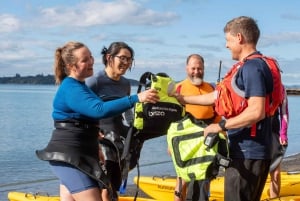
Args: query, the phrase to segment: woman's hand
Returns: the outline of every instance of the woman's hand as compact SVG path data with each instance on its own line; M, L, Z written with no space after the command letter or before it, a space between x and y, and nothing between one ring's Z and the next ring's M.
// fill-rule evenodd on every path
M146 102L155 103L159 101L159 99L158 92L154 89L149 89L145 91L139 93L138 96L139 102Z
M279 139L281 145L288 145L288 142L286 138L280 136Z

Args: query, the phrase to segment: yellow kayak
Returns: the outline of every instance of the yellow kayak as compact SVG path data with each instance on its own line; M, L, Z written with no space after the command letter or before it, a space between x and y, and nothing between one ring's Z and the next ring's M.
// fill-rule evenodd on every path
M139 188L148 195L155 199L155 200L162 201L169 201L174 200L175 183L176 179L174 176L153 177L149 176L140 176L139 181ZM223 192L218 189L223 189L223 178L221 177L217 177L216 179L211 182L210 190L211 194L211 196L210 200L223 200ZM137 177L135 177L134 181L137 185Z
M8 200L11 201L60 201L60 200L59 196L54 196L44 195L37 193L37 194L18 192L9 192L8 195ZM134 197L130 197L120 196L118 201L133 201L134 199ZM156 201L153 199L139 197L135 200L140 201Z
M174 193L176 178L173 176L140 176L139 181L139 188L154 199L159 201L174 200ZM290 200L288 201L296 200L300 200L300 172L282 172L281 175L281 193L280 191L281 200ZM219 200L223 200L224 177L218 177L211 181L210 190L210 200L218 201ZM270 177L268 177L266 184L261 197L262 200L269 200L269 195ZM134 181L137 185L137 177L135 177Z
M300 195L294 195L296 196L290 195L292 196L282 196L278 198L275 198L271 199L269 198L263 199L260 201L300 201ZM209 201L224 201L224 198L219 198L211 197L210 196Z

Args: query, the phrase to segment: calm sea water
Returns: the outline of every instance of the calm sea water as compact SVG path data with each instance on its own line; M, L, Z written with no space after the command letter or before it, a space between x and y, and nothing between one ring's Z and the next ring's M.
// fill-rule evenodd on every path
M17 191L37 193L38 192L47 193L51 195L58 195L58 182L49 169L48 163L38 160L35 155L35 150L44 148L50 138L53 126L53 122L51 117L52 107L52 100L56 90L56 86L24 85L0 85L0 98L1 102L0 107L0 196L1 201L7 200L7 193L11 191ZM173 165L167 152L167 146L165 136L151 140L146 141L143 148L140 161L140 175L165 175L167 174L174 175ZM300 117L300 108L298 105L300 101L300 96L289 96L290 121L289 132L289 145L287 151L287 155L295 154L300 152L299 141L300 143L300 125L297 121ZM133 184L133 177L137 175L137 170L135 169L129 174L129 184Z

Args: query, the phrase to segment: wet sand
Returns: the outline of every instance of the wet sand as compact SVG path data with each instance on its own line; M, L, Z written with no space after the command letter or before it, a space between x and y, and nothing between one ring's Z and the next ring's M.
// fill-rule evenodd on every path
M282 171L293 172L300 172L300 153L298 154L289 156L284 158L281 164L281 169ZM137 189L136 185L129 185L131 186L127 186L127 190L125 195L121 195L124 196L135 196ZM149 198L149 196L142 191L140 189L138 192L138 196L140 197L144 197ZM222 176L222 174L221 172L219 176Z

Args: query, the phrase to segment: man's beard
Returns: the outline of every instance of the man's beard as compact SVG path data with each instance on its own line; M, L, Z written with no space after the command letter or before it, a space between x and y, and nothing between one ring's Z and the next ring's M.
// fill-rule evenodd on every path
M197 86L202 84L203 80L202 78L198 77L191 77L190 79L192 84Z

